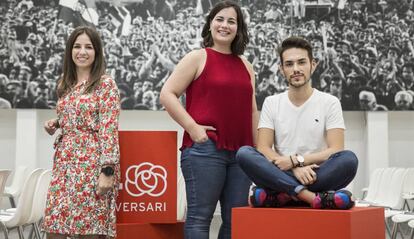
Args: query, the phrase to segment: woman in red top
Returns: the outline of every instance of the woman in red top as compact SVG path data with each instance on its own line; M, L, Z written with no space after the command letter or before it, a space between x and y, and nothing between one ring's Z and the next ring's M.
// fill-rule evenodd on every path
M185 226L185 238L195 238L200 239L209 238L209 227L218 201L220 201L223 224L220 229L219 238L231 238L231 207L247 205L247 198L250 181L240 168L235 159L235 154L242 145L254 145L258 118L254 92L254 74L253 67L242 55L249 40L247 30L240 7L232 1L224 1L219 3L209 12L202 33L204 48L192 51L181 60L163 87L160 97L161 102L173 119L185 129L182 146L181 165L186 184L187 202L188 211ZM186 92L186 109L180 104L179 97Z

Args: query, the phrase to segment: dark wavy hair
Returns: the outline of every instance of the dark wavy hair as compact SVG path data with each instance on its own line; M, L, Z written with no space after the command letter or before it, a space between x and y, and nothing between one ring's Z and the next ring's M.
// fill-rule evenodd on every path
M202 47L211 47L215 44L211 35L210 28L211 21L213 20L217 13L223 9L232 7L236 11L237 15L237 31L236 35L231 44L231 48L232 54L237 55L242 55L244 52L248 43L249 43L249 38L247 30L247 26L244 19L243 14L240 7L236 2L227 0L223 1L217 3L212 9L206 18L206 22L204 26L201 34L203 38Z
M280 58L280 64L283 65L283 58L282 56L284 52L285 51L292 48L297 48L306 50L308 54L309 60L312 61L313 59L312 47L310 43L303 38L295 36L292 36L284 40L278 50Z
M85 33L90 39L92 44L95 51L95 58L91 68L90 77L87 83L84 93L90 93L96 88L100 81L102 75L104 75L106 70L103 52L103 45L98 32L94 29L90 27L86 26L81 26L74 29L70 35L67 41L64 55L63 70L63 74L58 83L57 90L57 94L59 98L70 92L76 84L78 80L76 70L76 66L72 59L72 52L73 46L78 36Z

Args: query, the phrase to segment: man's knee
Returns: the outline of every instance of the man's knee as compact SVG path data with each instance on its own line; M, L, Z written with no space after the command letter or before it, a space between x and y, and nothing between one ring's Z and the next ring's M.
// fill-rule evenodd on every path
M245 162L252 158L252 156L255 151L255 149L251 146L243 146L237 151L236 155L236 159L240 165L247 163Z
M341 161L346 165L344 165L347 169L352 170L356 172L358 165L358 159L354 152L353 152L349 150L343 150L345 151L341 151Z

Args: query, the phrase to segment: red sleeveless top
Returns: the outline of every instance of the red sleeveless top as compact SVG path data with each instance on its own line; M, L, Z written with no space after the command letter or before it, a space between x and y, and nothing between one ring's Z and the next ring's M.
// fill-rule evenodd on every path
M253 90L249 73L240 57L232 54L224 54L216 51L210 48L205 48L207 56L206 62L203 70L199 77L190 84L186 91L186 110L198 124L216 127L216 131L207 131L208 137L215 142L218 149L224 149L234 151L245 145L253 146L252 125L252 100ZM187 132L184 131L183 142L181 149L192 146L193 142Z

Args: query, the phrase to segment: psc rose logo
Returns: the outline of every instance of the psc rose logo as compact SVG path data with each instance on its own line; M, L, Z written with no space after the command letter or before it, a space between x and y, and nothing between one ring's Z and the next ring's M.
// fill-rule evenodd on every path
M167 188L167 172L164 167L147 162L144 162L138 165L133 165L129 167L126 171L125 178L125 189L130 196L137 197L147 194L153 197L158 197L164 194Z

